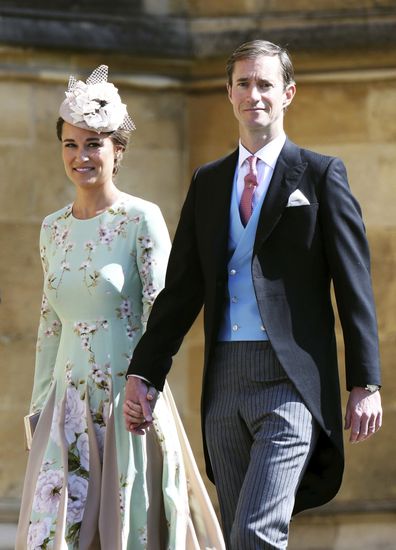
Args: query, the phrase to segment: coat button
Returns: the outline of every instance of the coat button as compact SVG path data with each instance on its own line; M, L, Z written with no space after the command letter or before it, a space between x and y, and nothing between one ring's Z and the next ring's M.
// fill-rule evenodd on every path
M237 324L235 324L232 326L232 330L235 332L238 331L239 327Z
M233 276L237 274L235 273L237 273L235 269L231 269L230 271L230 275L232 275Z

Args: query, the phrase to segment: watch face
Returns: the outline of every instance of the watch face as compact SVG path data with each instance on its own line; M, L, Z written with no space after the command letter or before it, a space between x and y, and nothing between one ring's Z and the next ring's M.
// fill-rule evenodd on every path
M379 386L375 385L367 384L369 385L366 385L365 389L370 392L372 393L378 390L379 388Z

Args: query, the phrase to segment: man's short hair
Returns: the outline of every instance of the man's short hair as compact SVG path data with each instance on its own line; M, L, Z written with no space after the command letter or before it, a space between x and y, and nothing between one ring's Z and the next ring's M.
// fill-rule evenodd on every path
M294 75L294 68L289 54L286 49L279 46L268 41L262 40L256 40L244 43L235 50L228 59L226 65L226 71L228 83L231 86L235 63L240 60L247 59L253 59L262 55L269 56L277 56L279 59L281 67L284 86L286 87L291 84L295 84Z

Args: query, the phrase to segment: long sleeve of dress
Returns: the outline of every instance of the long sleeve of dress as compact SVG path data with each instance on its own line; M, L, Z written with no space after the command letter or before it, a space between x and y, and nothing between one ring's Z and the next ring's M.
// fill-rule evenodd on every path
M144 331L153 304L155 299L164 286L166 271L171 244L167 228L164 219L160 210L157 206L153 204L140 221L137 236L136 248L137 252L136 260L142 286L142 324Z
M34 379L33 389L30 408L30 412L42 409L48 395L49 389L51 384L53 371L58 350L62 327L59 317L49 303L46 293L46 277L48 269L47 252L48 254L48 245L44 223L41 228L40 237L40 252L44 276L44 287L41 308L36 349L36 355Z

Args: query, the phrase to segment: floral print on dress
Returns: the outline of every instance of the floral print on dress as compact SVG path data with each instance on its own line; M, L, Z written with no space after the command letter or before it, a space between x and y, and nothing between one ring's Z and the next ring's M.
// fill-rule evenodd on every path
M101 319L103 320L98 320L92 323L89 323L85 321L78 321L74 323L74 331L80 338L80 344L82 349L89 352L90 355L89 360L90 364L95 362L95 355L92 349L92 340L94 336L100 328L107 330L108 328L108 321Z
M147 527L145 527L139 530L139 540L143 547L144 548L146 548L147 544Z
M152 281L150 275L155 266L155 260L152 253L153 251L153 244L150 238L146 236L141 236L138 240L141 248L140 255L141 263L142 267L140 273L142 278L143 286L143 295L148 298L153 302L157 291L154 286Z
M141 217L138 215L130 216L127 211L126 206L122 204L115 208L109 208L107 211L110 219L100 221L96 233L95 238L90 240L85 243L86 256L80 264L79 269L83 275L83 282L88 292L91 294L92 289L98 285L100 280L100 271L93 265L94 261L95 251L103 245L110 251L113 241L118 237L126 238L128 231L128 224L139 224ZM58 291L66 274L71 269L68 255L75 247L76 243L70 239L72 224L76 221L72 214L72 205L69 205L64 212L54 219L52 223L44 222L43 228L49 231L50 237L50 243L55 244L55 249L62 252L60 260L61 271L59 276L53 273L49 273L47 277L47 283L48 289ZM46 251L44 247L41 251L42 259L46 257ZM48 259L43 260L48 264Z
M40 513L50 512L58 507L60 500L61 493L63 485L63 470L59 469L50 469L50 463L44 463L43 468L38 477L35 497L33 503L33 509Z
M100 274L95 270L90 273L88 271L91 266L92 262L92 255L96 248L95 241L90 240L85 243L84 248L86 252L86 258L82 262L78 270L83 272L83 281L85 286L91 294L91 288L97 286Z
M132 310L132 306L131 302L128 298L122 297L122 300L120 306L116 308L116 312L118 317L126 321L126 332L128 339L132 340L136 334L141 328L139 323L134 321L134 317Z
M28 532L27 546L28 550L47 550L49 544L54 535L54 532L51 532L52 523L50 518L46 517L30 524Z
M140 247L139 255L140 265L140 273L142 284L142 299L145 306L143 311L142 322L144 326L148 319L148 314L160 289L158 289L155 285L151 275L156 266L156 261L153 252L153 243L150 237L146 235L142 235L137 239Z
M70 272L70 264L68 260L68 254L75 248L75 243L69 242L65 245L62 244L63 257L60 262L60 275L56 276L54 273L50 273L47 280L47 286L49 290L55 290L57 293L60 286L64 277L65 273ZM69 234L66 232L66 236Z
M37 349L40 353L42 351L42 347L43 339L47 339L53 337L59 338L61 331L62 327L60 322L58 318L49 318L49 314L51 313L51 309L49 306L48 300L45 294L43 294L41 308L41 319L40 324L42 328L38 337L37 342Z
M88 480L81 475L71 474L68 479L68 497L66 521L66 530L65 539L67 543L72 544L72 547L78 547L78 539L81 526L88 490Z
M60 332L61 328L61 325L59 321L58 320L54 320L50 326L45 330L44 335L44 336L49 337L54 336L58 336Z
M39 518L29 524L27 546L28 550L40 549L45 550L51 548L55 533L56 521L54 517L58 511L62 493L64 481L64 473L62 468L54 468L52 463L48 461L44 461L38 477L32 506L32 510L35 516Z
M63 420L62 415L63 403L58 403L55 407L51 431L51 438L60 448L63 436L66 441L68 450L67 455L68 481L66 524L65 537L66 541L71 544L78 542L79 533L88 492L89 468L89 439L87 430L85 392L78 388L84 384L76 385L72 378L72 365L68 364L68 385L66 389Z
M126 477L123 473L120 477L119 486L120 486L119 495L120 511L122 519L123 518L125 513L125 497L126 489L128 486L127 475Z

